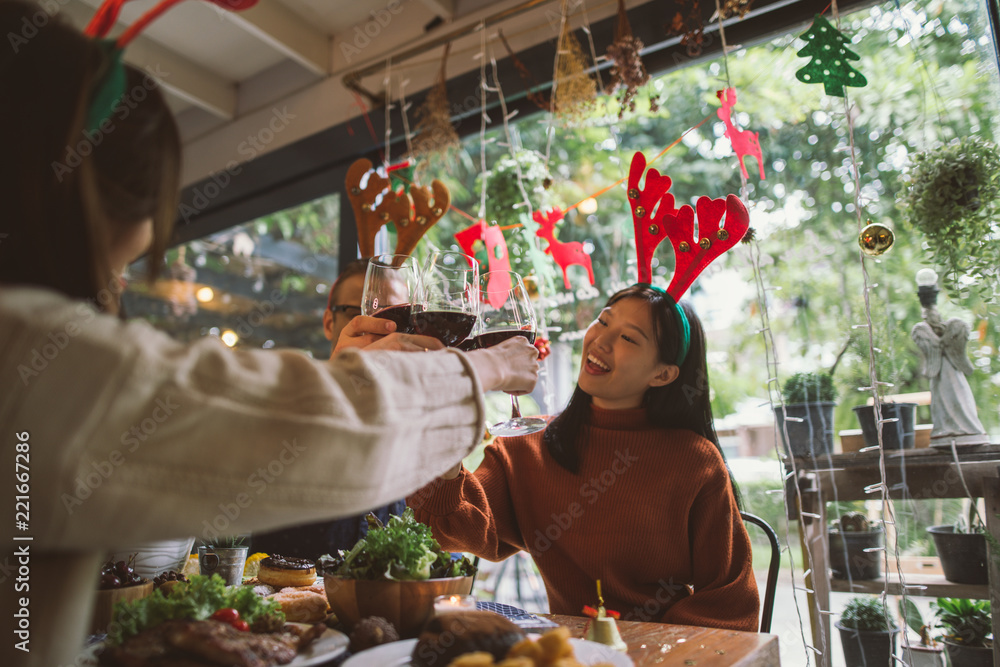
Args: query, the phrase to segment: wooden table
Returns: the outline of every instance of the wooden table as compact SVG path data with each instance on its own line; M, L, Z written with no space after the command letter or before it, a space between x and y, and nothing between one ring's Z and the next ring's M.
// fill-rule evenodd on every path
M645 667L654 665L673 666L720 667L728 666L751 667L780 666L778 638L774 635L689 626L654 623L618 621L618 628L629 649L628 654L637 667ZM573 636L582 638L590 618L583 617L540 614L570 629Z

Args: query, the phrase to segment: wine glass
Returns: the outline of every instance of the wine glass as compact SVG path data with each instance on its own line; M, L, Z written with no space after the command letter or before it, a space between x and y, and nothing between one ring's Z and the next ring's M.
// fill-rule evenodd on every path
M418 283L418 291L411 317L414 333L435 337L448 347L456 347L470 335L477 321L479 301L478 264L474 258L461 253L446 252L434 254L430 259Z
M480 307L480 322L476 338L479 348L484 349L515 336L521 336L534 343L536 332L536 317L527 292L520 276L512 271L490 271L480 277L481 302ZM520 415L517 396L511 393L512 414L510 419L491 425L488 431L495 436L513 436L530 434L546 428L545 419L532 417L526 418Z
M371 258L366 271L361 308L362 314L391 320L396 323L396 331L400 333L414 333L411 318L412 306L419 287L419 275L416 262L412 257L405 255L382 254Z

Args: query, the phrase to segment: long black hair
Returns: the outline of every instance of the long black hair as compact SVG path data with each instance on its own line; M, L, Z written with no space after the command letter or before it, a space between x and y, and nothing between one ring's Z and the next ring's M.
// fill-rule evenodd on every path
M94 90L113 64L107 50L57 16L38 21L45 13L36 3L0 0L0 34L11 36L12 46L0 51L0 132L5 157L0 163L0 201L5 209L0 219L0 232L7 236L0 245L0 285L30 285L48 287L69 296L108 306L107 296L121 289L110 269L110 252L114 240L148 218L153 218L153 240L149 255L150 280L157 275L173 228L179 190L181 145L175 120L156 83L141 71L126 64L126 93L110 117L93 130L86 129L86 120ZM25 37L26 25L34 32Z
M704 331L699 319L688 303L680 302L690 325L690 346L676 380L668 384L647 389L642 403L650 423L656 428L690 430L712 442L725 460L714 426L711 406ZM586 443L582 442L582 426L586 423L592 398L577 385L567 407L550 422L543 436L543 440L549 452L559 465L574 473L579 470L580 454ZM649 304L660 362L676 366L681 344L681 330L671 297L646 285L634 285L618 292L609 299L605 308L625 299L639 299ZM738 487L726 462L737 504L742 510L742 502Z

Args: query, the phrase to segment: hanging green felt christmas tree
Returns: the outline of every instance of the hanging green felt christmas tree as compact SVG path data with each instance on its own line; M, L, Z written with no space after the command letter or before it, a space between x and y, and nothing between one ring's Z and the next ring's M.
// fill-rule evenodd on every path
M845 86L862 87L867 84L866 78L849 64L849 60L861 60L859 56L847 48L849 40L824 18L818 14L809 29L799 37L808 43L797 54L798 56L813 58L808 64L796 72L796 78L805 83L823 83L826 94L846 97Z

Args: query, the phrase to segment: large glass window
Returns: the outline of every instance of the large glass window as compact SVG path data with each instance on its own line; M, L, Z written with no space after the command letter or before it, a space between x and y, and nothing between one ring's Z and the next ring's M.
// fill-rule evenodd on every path
M164 276L151 287L142 278L142 263L131 268L130 289L126 291L125 308L130 316L143 318L182 341L209 335L220 336L229 346L259 348L288 347L301 349L319 358L329 357L330 347L322 332L322 317L330 287L338 274L339 220L339 194L333 194L181 245L169 251Z

